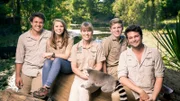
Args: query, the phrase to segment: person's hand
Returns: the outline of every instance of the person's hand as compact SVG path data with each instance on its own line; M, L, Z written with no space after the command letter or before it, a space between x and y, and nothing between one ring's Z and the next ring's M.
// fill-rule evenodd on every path
M22 78L20 77L16 77L15 82L16 86L20 89L23 85Z
M85 80L88 80L88 75L87 75L83 73L82 74L80 77Z
M140 95L140 101L149 101L149 95L143 90L142 90L139 95Z
M44 52L43 57L46 58L50 59L52 57L53 53L45 53Z

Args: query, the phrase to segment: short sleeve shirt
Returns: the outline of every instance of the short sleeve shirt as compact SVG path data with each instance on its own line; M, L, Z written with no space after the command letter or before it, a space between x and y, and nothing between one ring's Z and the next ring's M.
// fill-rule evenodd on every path
M120 62L118 68L118 76L119 78L125 76L123 77L128 77L131 82L140 87L146 92L151 95L153 91L154 85L157 76L158 77L163 77L164 75L164 65L162 61L161 56L157 49L153 48L149 48L145 46L144 52L142 56L141 63L139 63L135 55L132 50L133 49L129 49L125 51L121 54L119 62ZM139 97L139 95L137 93L133 92L134 95L137 100Z
M118 66L119 61L119 57L122 52L127 49L127 41L125 37L126 36L121 35L120 38L120 40L116 40L118 39L112 35L111 35L108 37L104 38L102 42L103 46L106 59L107 68L109 67L113 67Z
M47 42L47 52L52 52L60 54L64 54L66 50L71 50L72 47L74 43L74 41L73 37L69 37L68 39L68 43L67 46L65 46L61 47L61 41L59 41L61 40L57 41L57 47L56 48L58 49L54 49L54 48L50 46L50 42ZM49 39L48 41L50 41Z
M91 41L90 46L91 47L85 48L83 46L83 42L81 39L81 41L74 45L71 52L71 57L70 55L69 61L77 63L77 65L78 69L82 71L82 70L90 68L94 68L96 64L105 60L105 57L102 49L103 49L101 45L102 44L97 43L93 41Z
M51 32L47 30L43 30L40 36L39 40L34 39L31 34L29 29L29 31L26 32L21 35L20 36L18 40L16 52L16 58L15 63L21 63L23 64L22 69L22 71L25 75L30 76L37 76L38 73L41 72L41 69L43 65L44 60L43 55L43 54L46 50L46 43L47 39L51 36Z

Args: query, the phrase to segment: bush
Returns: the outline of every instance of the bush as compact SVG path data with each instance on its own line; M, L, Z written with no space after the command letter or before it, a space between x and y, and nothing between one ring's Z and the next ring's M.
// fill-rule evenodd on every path
M180 70L180 53L179 55L180 47L180 17L179 15L176 21L176 24L174 25L176 25L174 29L169 29L169 26L166 26L164 30L162 32L158 32L158 31L154 33L153 34L153 35L155 38L165 50L163 59L165 62L166 66L170 67L177 70Z

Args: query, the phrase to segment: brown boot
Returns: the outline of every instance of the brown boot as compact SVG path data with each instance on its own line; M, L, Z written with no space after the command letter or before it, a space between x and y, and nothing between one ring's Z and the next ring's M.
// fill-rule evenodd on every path
M41 99L45 99L47 96L49 92L49 88L44 87L40 88L38 91L34 91L33 93L33 97Z

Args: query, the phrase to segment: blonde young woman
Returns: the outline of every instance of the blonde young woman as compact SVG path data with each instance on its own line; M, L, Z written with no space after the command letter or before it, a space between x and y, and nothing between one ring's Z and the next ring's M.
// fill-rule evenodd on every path
M98 89L97 87L93 87L89 89L84 89L86 88L81 87L81 84L87 80L88 80L88 76L84 73L84 70L89 68L97 70L101 70L102 68L102 63L105 59L105 58L101 44L99 44L92 40L93 38L93 27L91 23L89 22L83 22L81 25L80 31L82 38L82 40L73 46L69 60L71 61L71 65L72 69L75 74L75 76L71 89L68 101L89 101L90 97L90 94Z
M72 72L71 68L71 64L70 63L67 59L69 58L72 46L73 46L74 42L73 38L70 37L67 31L66 25L64 21L60 19L55 19L53 22L52 30L52 34L51 38L47 41L47 49L45 54L44 52L44 58L46 58L45 62L43 67L42 76L43 87L33 93L33 96L39 98L43 99L44 98L47 96L49 89L52 83L58 74L59 72L66 73L70 73Z

